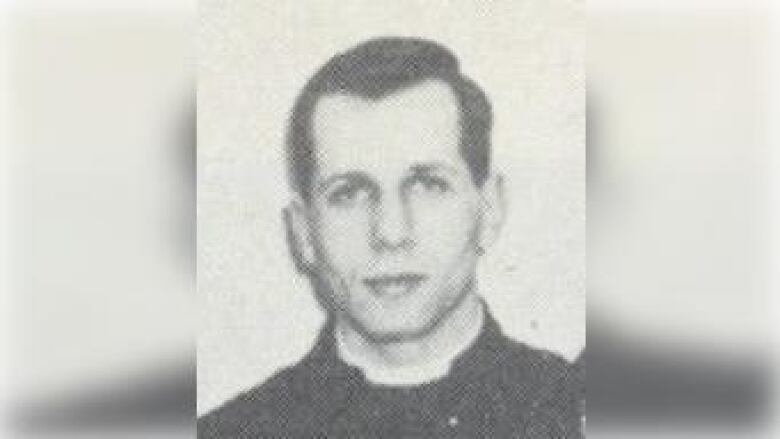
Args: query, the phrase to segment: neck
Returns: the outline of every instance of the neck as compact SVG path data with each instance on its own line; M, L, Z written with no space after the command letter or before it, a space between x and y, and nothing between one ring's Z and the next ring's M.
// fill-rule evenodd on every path
M343 321L339 321L336 328L340 354L346 362L363 369L369 379L373 381L385 381L392 380L397 382L380 382L380 384L419 384L408 381L413 380L421 382L431 381L447 373L452 360L465 350L479 334L483 319L483 310L481 300L473 293L468 293L459 304L430 331L419 337L383 343L377 343L368 339ZM372 375L380 378L372 380Z

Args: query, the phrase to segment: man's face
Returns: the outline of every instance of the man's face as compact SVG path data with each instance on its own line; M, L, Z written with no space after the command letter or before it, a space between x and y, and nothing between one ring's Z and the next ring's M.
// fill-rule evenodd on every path
M346 321L369 338L376 340L400 340L418 337L435 328L473 287L483 200L459 151L459 106L455 96L447 84L440 81L427 81L375 101L342 94L322 96L315 109L313 122L318 168L313 180L311 205L307 208L310 227L309 233L315 255L315 268L328 287L331 301Z

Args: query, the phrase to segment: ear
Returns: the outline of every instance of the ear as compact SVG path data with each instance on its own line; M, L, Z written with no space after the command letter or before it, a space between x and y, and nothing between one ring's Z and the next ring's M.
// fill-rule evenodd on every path
M296 195L291 202L282 211L283 218L289 250L292 258L298 270L303 273L309 273L314 265L316 260L316 255L312 237L311 216L310 207Z
M478 238L478 245L481 251L483 251L492 245L497 239L504 224L506 211L504 189L504 180L502 174L492 174L484 181L481 191L481 225Z

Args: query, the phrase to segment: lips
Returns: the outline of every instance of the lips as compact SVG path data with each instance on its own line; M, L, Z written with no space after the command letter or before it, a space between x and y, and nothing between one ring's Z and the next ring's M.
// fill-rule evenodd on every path
M403 296L416 290L419 285L428 277L417 273L398 273L396 274L391 274L368 277L363 280L363 283L375 294L382 297L394 297Z

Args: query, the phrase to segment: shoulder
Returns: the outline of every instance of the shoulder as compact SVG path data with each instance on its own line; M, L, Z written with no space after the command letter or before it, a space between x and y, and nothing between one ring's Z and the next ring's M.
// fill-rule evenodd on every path
M534 347L506 338L506 349L507 361L503 363L503 367L516 381L537 387L542 387L546 388L564 386L576 386L578 375L574 366L569 362L559 355L547 350Z
M508 392L508 396L511 400L509 405L515 407L528 421L529 435L533 437L581 437L582 423L584 419L584 401L585 393L583 377L575 366L560 356L547 350L532 347L522 343L507 339L505 352L506 358L498 368L500 372L500 385Z
M295 400L301 400L299 395L302 391L300 384L305 381L306 370L300 364L283 369L263 383L249 390L242 393L198 419L197 424L197 435L199 439L220 438L246 438L274 436L278 432L285 431L287 422L289 423L291 412L295 410Z

